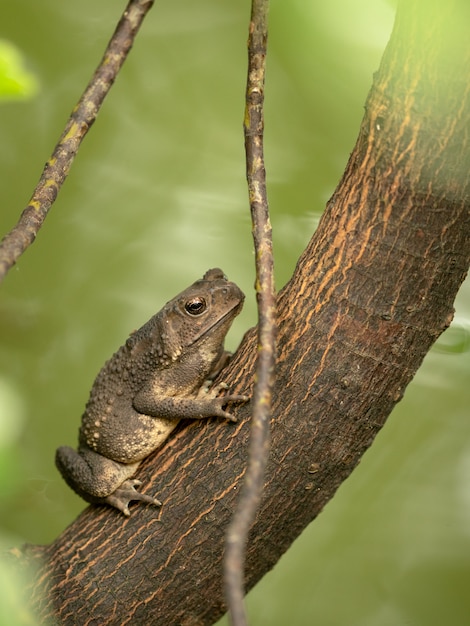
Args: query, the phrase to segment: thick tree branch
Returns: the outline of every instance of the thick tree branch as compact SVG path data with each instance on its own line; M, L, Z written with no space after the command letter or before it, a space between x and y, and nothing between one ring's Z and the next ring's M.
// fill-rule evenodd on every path
M34 242L36 236L57 196L60 189L67 176L80 145L97 116L101 106L125 60L133 44L136 35L147 13L155 0L131 0L123 14L94 75L73 111L51 157L46 164L39 181L28 204L15 227L4 237L0 244L0 283L22 253Z
M243 581L246 545L249 531L254 519L260 501L269 449L269 423L271 415L272 390L274 382L275 348L275 295L271 228L266 187L263 138L264 128L264 98L266 51L268 31L267 21L269 0L253 0L248 43L248 53L249 57L244 128L248 186L255 248L256 270L256 287L258 306L258 354L254 392L250 447L248 466L239 502L227 533L225 561L224 566L227 601L230 609L231 620L234 626L244 626L247 622L243 601L244 591Z
M359 462L420 365L429 348L452 319L454 298L470 264L470 88L470 50L467 29L470 8L465 0L450 0L446 4L427 0L400 3L396 26L368 100L361 130L344 175L292 278L278 297L278 354L271 429L271 448L262 500L247 548L246 586L248 590L269 570L310 521L314 519ZM164 503L160 515L151 507L137 507L128 521L109 509L90 506L52 545L31 547L26 555L40 567L33 594L43 619L57 619L60 624L211 624L226 610L221 579L225 531L233 513L245 468L250 429L250 405L239 408L240 423L231 426L213 421L183 425L165 447L147 459L138 474L150 494L157 493ZM224 376L234 393L248 393L253 384L257 334L250 330Z

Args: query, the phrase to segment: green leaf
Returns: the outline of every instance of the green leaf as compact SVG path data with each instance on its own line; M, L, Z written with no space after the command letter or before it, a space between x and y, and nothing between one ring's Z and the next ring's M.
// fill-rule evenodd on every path
M37 77L27 68L22 54L18 48L13 44L5 40L0 40L0 101L11 100L23 100L31 98L36 94L39 88L39 83Z

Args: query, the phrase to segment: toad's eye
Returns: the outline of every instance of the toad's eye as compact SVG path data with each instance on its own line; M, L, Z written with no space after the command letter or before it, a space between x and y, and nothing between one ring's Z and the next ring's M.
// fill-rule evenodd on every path
M188 301L185 305L185 309L190 315L195 316L201 315L207 308L205 300L201 298L196 297Z

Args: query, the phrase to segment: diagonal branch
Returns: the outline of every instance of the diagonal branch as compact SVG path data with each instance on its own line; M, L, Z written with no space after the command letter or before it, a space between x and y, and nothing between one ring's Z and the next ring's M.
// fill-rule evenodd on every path
M263 141L264 123L264 92L267 33L267 19L269 0L253 0L248 45L249 62L246 95L246 106L244 124L247 176L256 262L256 287L258 306L258 355L253 403L254 408L251 430L249 461L239 502L226 536L225 578L226 594L233 626L244 626L247 622L243 603L245 554L249 530L255 518L261 495L269 449L269 422L271 415L272 388L274 383L275 345L275 295L273 269L272 236L266 188Z
M360 132L343 177L327 207L316 232L277 301L277 360L270 453L262 501L247 544L246 589L252 588L334 496L337 489L358 464L403 393L434 341L452 320L454 297L468 270L470 259L470 47L468 41L468 1L456 0L440 4L439 12L429 10L429 0L402 1L392 36L368 99ZM127 624L210 625L226 611L220 583L225 529L234 508L246 463L250 405L236 409L240 421L231 428L222 423L192 423L178 430L167 444L143 461L138 473L149 494L157 490L166 507L161 517L153 507L144 507L125 521L108 507L89 506L50 546L28 546L16 558L38 566L31 593L43 623L119 625ZM245 393L252 385L256 344L255 330L250 330L223 376L233 392Z
M100 63L86 89L71 114L64 130L50 158L46 164L44 170L29 202L16 225L4 238L0 244L0 283L21 255L33 242L59 192L62 185L66 178L81 143L97 116L104 100L112 86L132 46L137 33L147 13L153 5L154 0L130 0L119 22Z

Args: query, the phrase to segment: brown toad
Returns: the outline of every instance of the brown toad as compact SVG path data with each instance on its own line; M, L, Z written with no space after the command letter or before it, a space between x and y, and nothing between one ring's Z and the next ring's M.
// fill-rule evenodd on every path
M126 342L103 367L94 382L81 423L78 452L69 447L60 447L56 454L56 464L67 484L88 502L109 504L129 516L129 501L138 500L160 505L159 500L140 493L134 488L142 483L132 478L142 460L162 445L181 419L198 419L218 417L236 421L232 415L222 408L228 403L244 403L249 399L245 396L235 395L218 396L219 392L227 386L222 383L209 390L210 379L215 377L228 361L229 354L224 351L223 342L232 322L243 306L244 294L233 282L229 282L219 268L208 270L205 275L169 302L143 326L131 335Z

